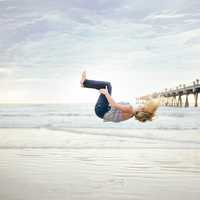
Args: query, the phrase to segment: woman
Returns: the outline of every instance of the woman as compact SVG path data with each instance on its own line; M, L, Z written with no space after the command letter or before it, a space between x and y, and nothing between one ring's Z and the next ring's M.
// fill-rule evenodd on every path
M142 106L137 107L139 108L133 108L129 103L121 102L118 103L114 101L115 100L111 97L112 89L111 83L106 81L102 81L90 80L86 78L86 72L85 70L82 74L80 83L82 87L87 88L91 88L99 90L100 94L100 95L95 106L95 112L98 117L103 119L104 121L105 122L110 121L115 122L119 122L127 120L133 117L141 122L144 122L148 120L151 121L154 116L156 111L159 106L159 102L155 100L149 100Z

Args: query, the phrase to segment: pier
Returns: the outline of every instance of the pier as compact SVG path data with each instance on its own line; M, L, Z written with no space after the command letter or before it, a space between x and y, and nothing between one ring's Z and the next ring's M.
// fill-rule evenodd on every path
M167 89L167 88L163 91L159 92L155 92L155 93L137 98L136 101L141 103L141 102L145 101L150 98L160 98L161 105L163 106L182 107L189 107L190 105L189 100L189 96L192 95L193 95L194 99L194 106L197 107L198 105L198 98L200 91L200 86L199 79L197 79L190 84L191 85L185 85L187 84L180 85L174 88ZM182 98L185 97L184 99Z

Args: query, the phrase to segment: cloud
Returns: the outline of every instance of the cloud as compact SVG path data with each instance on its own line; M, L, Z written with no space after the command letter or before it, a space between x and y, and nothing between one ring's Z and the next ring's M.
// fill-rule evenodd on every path
M174 82L183 75L188 74L188 78L195 76L200 70L198 66L200 61L199 54L199 38L200 33L199 28L199 12L200 6L197 0L188 1L170 0L165 2L157 0L147 3L143 0L138 0L134 1L130 0L120 1L119 0L101 1L84 0L68 1L61 0L55 1L21 1L0 1L0 7L1 11L0 16L0 69L0 74L2 79L12 82L7 89L12 93L12 91L24 91L24 95L29 94L26 98L41 99L45 99L42 95L51 96L51 88L59 92L57 94L59 100L67 100L62 94L63 90L70 90L70 85L78 83L80 70L86 67L96 79L101 76L105 79L112 79L114 83L117 87L122 87L118 82L122 75L124 84L138 85L134 87L134 93L145 93L154 88L167 84L166 72L172 78ZM71 95L68 100L73 101L78 97L79 89L76 89ZM148 79L149 85L144 89L143 83L144 79ZM46 86L39 89L37 94L37 88L42 84ZM129 93L128 89L125 89L123 94Z

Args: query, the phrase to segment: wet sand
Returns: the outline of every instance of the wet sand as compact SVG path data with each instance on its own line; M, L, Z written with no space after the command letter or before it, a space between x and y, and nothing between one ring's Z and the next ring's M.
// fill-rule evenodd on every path
M158 199L167 200L189 200L198 200L200 196L200 134L195 131L182 133L180 137L174 138L178 133L171 131L157 132L136 130L134 132L127 130L123 130L77 129L60 131L43 129L0 129L0 181L1 185L0 192L0 199L5 200L55 200L53 199L88 200L92 199L99 200L110 200L115 199L124 200L128 199L135 200L143 199L154 200Z

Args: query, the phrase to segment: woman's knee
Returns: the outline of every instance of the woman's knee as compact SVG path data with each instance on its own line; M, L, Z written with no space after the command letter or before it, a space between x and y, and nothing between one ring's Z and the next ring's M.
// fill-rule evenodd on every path
M107 84L107 86L112 87L111 84L112 83L108 81Z
M107 85L106 83L108 90L108 91L111 95L112 89L112 87L111 82L107 82Z

